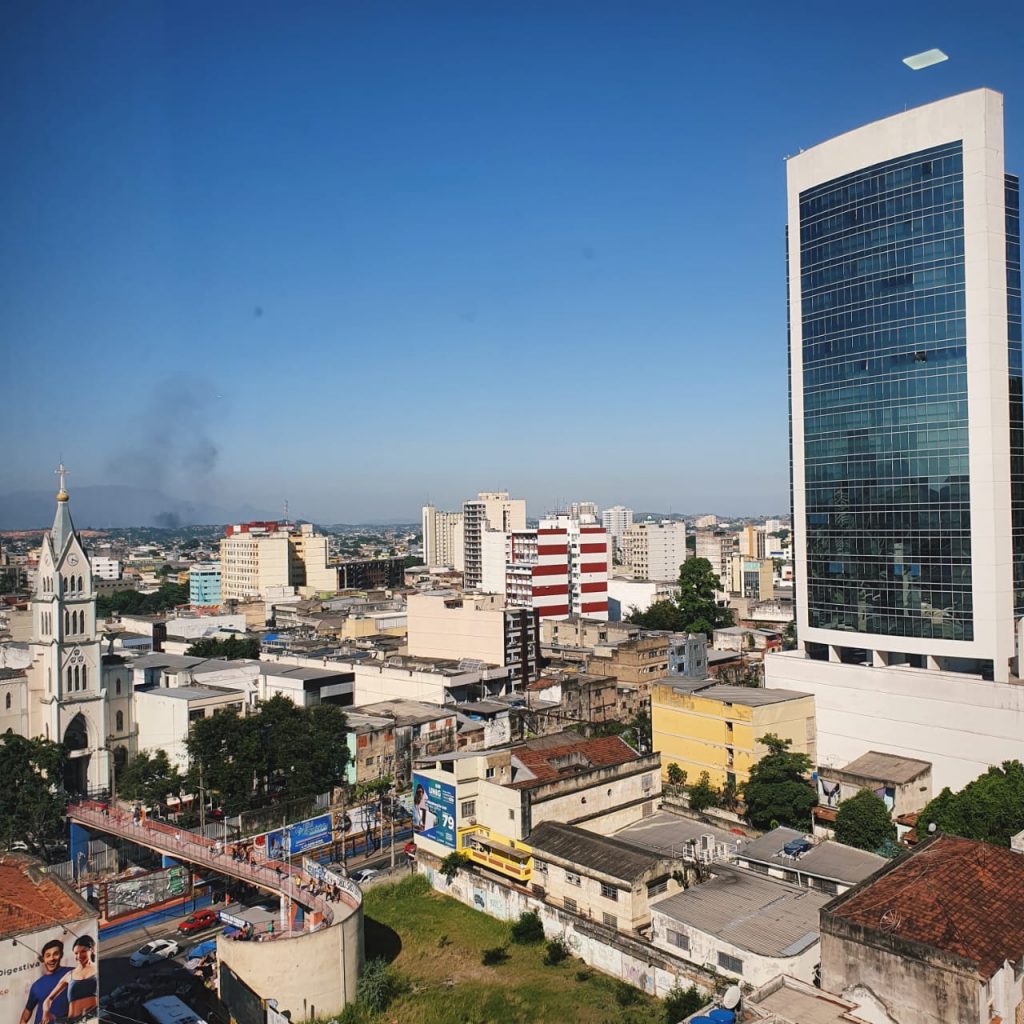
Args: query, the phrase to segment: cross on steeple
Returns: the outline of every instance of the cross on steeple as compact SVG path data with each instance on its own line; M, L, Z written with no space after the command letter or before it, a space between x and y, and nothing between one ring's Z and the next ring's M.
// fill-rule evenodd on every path
M57 496L58 500L66 501L68 497L65 486L65 478L67 471L62 461L61 461L58 467L55 471L55 475L59 475L59 491Z

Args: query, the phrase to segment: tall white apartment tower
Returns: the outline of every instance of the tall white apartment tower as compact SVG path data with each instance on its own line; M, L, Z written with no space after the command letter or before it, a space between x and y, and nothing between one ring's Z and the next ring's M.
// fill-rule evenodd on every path
M622 535L625 530L633 524L633 510L619 505L601 511L601 523L616 548L620 548Z
M428 567L440 567L449 566L460 571L464 568L463 537L463 513L443 511L429 504L422 507L422 525L424 561Z
M788 278L794 552L799 650L766 658L767 683L816 694L819 753L827 763L845 761L872 749L932 760L935 787L959 786L994 763L1024 756L1024 686L1008 684L1019 676L1015 626L1024 614L1024 413L1021 384L1019 184L1004 168L1002 96L980 89L889 117L818 145L788 160Z
M463 503L464 587L468 589L478 588L482 585L483 543L483 533L487 530L506 532L526 529L526 502L522 499L510 499L508 492L480 492L476 498Z

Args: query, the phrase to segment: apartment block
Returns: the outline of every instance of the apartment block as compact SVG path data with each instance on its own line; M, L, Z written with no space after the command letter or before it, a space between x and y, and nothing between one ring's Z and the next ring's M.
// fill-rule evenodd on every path
M685 523L669 520L663 520L659 522L648 521L631 525L623 531L621 544L624 561L639 579L657 581L674 581L678 579L681 567L687 556Z
M430 568L450 567L461 572L464 567L463 513L440 510L429 504L422 507L422 527L424 563Z
M511 531L526 530L526 502L521 499L510 499L508 492L480 492L476 498L465 502L463 506L464 582L466 589L480 589L482 584L482 537L485 530Z

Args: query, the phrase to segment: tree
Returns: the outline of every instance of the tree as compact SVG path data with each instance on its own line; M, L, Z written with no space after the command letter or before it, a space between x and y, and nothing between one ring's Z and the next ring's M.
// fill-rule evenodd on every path
M122 614L155 614L177 606L188 604L189 600L188 586L183 584L164 582L156 593L144 594L132 589L119 590L97 598L97 616L108 617L113 613Z
M138 800L148 804L165 803L168 795L175 795L181 792L184 780L179 770L170 763L167 753L163 749L152 753L143 750L117 773L117 786L119 795L130 800Z
M718 806L720 799L720 793L711 785L709 773L705 771L700 774L697 783L689 787L689 806L692 810L700 812L710 807Z
M896 829L884 801L869 789L865 788L841 803L838 810L835 826L835 838L839 842L868 851L878 851L888 840L895 841Z
M228 660L254 660L259 658L260 652L260 641L253 637L241 638L232 636L224 640L209 638L199 640L188 648L186 653L190 656L206 658L222 658Z
M991 767L987 772L970 782L960 792L953 792L947 787L927 804L918 817L917 835L922 839L926 838L928 825L934 822L940 832L981 840L1005 847L1009 847L1011 837L1024 829L1024 766L1019 760L1004 761L1000 767Z
M681 565L678 581L680 592L675 601L657 601L645 612L632 611L628 618L630 622L647 628L680 632L703 633L710 636L715 629L732 624L732 611L717 604L716 593L721 590L721 581L706 558L690 558Z
M15 841L24 842L32 853L46 857L48 851L64 837L66 797L63 790L64 771L67 763L67 752L63 746L45 739L30 739L10 733L0 736L0 777L3 781L0 791L0 848L9 849Z
M805 778L812 768L811 760L807 755L789 751L792 741L770 733L761 737L758 742L769 748L768 752L751 768L749 780L744 787L745 816L747 821L756 828L766 830L781 825L804 829L808 826L812 809L817 803L816 792Z
M686 785L687 772L681 768L677 763L670 763L667 768L667 780L671 785L680 786Z
M797 645L797 629L795 620L790 620L783 629L782 634L783 646L785 650L794 650Z
M459 870L467 867L472 863L470 858L464 853L460 851L453 851L444 858L440 863L440 869L441 873L449 884L453 881Z
M242 717L228 711L193 722L186 744L192 764L191 783L196 787L201 769L205 788L218 794L226 811L233 814L251 805L253 801L271 792L282 800L304 799L326 791L343 781L349 754L345 740L344 713L337 707L328 703L301 709L285 697L276 696L261 704L257 713Z
M666 995L664 1000L666 1024L675 1024L695 1013L708 1003L709 999L705 996L692 984L686 989L681 989L677 983Z

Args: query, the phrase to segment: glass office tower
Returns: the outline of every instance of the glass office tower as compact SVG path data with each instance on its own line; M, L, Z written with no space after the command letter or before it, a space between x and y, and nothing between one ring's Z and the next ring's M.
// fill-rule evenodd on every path
M798 633L802 650L810 658L860 665L933 668L1004 681L1015 668L1015 617L1024 613L1024 413L1021 392L1019 189L1003 168L1002 97L988 90L978 90L888 118L816 146L788 160L789 214L788 233L792 458Z

